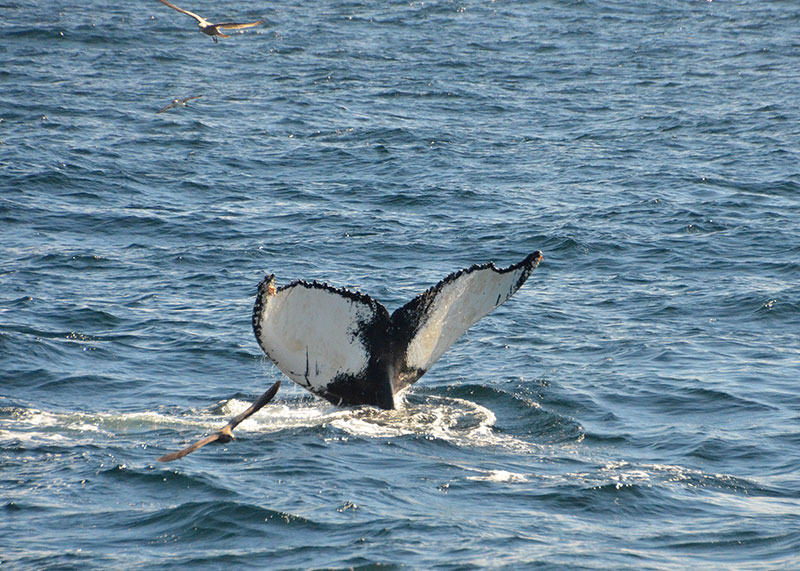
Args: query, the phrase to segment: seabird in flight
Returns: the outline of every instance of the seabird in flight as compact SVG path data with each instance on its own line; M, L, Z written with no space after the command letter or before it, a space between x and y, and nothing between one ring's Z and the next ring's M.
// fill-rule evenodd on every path
M169 453L157 459L161 462L167 462L172 461L187 455L212 442L227 443L234 440L233 431L239 424L259 410L265 405L270 402L277 392L281 384L280 379L246 410L232 419L227 425L217 432L196 442L190 446L177 452Z
M171 103L165 106L158 111L157 110L157 114L162 113L172 108L180 105L185 107L188 101L202 97L202 95L196 95L198 96L193 96L181 99L177 98L173 99Z
M223 34L220 30L224 30L241 29L253 27L262 24L263 20L250 23L243 23L227 22L215 24L192 12L183 9L165 0L159 0L160 2L173 9L184 14L188 15L197 20L201 32L211 36L215 43L217 43L217 37L226 38L231 36Z

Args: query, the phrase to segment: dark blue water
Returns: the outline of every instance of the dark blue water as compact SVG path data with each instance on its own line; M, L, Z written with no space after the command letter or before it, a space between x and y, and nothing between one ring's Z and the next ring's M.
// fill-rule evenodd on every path
M0 8L0 564L15 569L291 568L428 569L508 568L798 568L800 558L800 4L791 1L531 2L178 2L212 20L267 21L215 45L189 18L153 1L79 3L5 0ZM539 248L546 258L518 294L470 330L407 394L401 410L337 409L286 380L275 401L240 426L234 443L208 447L169 465L154 460L221 426L283 375L260 353L249 324L257 283L273 271L280 285L301 277L359 289L394 309L456 269L492 260L505 267ZM195 96L188 106L155 113L174 98Z

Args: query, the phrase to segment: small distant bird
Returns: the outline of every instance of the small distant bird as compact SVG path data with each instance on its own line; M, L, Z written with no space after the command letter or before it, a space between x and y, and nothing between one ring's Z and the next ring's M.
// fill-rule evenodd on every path
M253 27L262 24L263 20L250 23L241 23L229 22L214 24L208 21L202 17L192 12L180 8L166 0L159 0L160 2L177 11L190 16L198 21L199 27L201 32L211 36L215 43L218 42L217 37L227 38L231 36L222 33L220 29L241 29Z
M197 96L193 96L181 99L173 99L171 103L167 105L160 109L157 113L162 113L174 107L179 106L186 106L188 101L202 97L202 94Z
M170 453L158 458L158 462L169 462L185 456L206 445L213 442L228 443L234 440L233 431L239 424L259 410L265 405L270 402L277 392L282 382L278 381L269 389L255 402L246 410L232 419L227 425L215 433L194 443L192 445L177 452Z

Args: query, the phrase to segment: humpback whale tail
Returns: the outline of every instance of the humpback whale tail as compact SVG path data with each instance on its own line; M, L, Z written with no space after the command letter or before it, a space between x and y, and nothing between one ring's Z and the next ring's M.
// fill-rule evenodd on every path
M337 405L371 405L393 410L395 394L418 380L449 347L475 323L509 298L520 288L542 259L542 252L536 251L520 262L504 269L497 269L492 263L477 265L453 273L391 314L382 304L363 294L315 282L295 281L285 286L276 288L274 275L267 276L259 285L252 320L255 336L263 351L288 377L311 392Z

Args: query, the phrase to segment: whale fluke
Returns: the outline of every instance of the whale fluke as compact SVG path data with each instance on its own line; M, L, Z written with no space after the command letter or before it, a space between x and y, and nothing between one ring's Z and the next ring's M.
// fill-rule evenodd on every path
M296 281L276 288L274 275L268 275L259 285L252 320L254 333L261 348L283 373L304 388L336 405L371 405L386 409L395 408L394 396L401 390L417 381L449 347L475 323L513 295L523 284L542 259L542 252L536 251L520 262L504 269L498 269L491 263L478 265L453 273L390 315L384 306L367 295L315 282Z
M233 431L239 424L262 408L265 405L272 400L280 387L281 381L278 381L246 410L232 419L227 425L217 432L196 442L190 446L177 452L170 453L156 459L161 462L167 462L172 461L187 455L212 442L227 443L234 440Z

